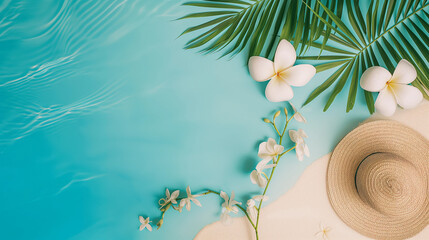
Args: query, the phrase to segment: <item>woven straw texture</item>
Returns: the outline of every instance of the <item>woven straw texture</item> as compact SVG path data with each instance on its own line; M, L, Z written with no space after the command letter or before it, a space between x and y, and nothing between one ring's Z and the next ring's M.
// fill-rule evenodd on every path
M337 215L349 226L358 232L368 237L376 239L387 239L392 240L409 238L417 234L429 224L429 141L413 130L397 122L383 120L366 123L358 127L343 138L334 150L328 165L327 176L327 191L330 202Z

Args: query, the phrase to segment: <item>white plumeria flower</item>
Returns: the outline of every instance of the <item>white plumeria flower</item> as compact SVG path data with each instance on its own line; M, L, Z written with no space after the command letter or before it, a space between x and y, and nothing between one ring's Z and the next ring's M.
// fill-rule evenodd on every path
M392 76L390 72L384 68L377 66L368 68L362 75L360 82L361 87L366 90L372 92L379 92L379 94L374 105L376 110L381 114L387 116L392 116L395 112L398 103L403 109L408 109L416 107L423 99L423 95L416 87L408 85L416 79L417 73L413 65L403 58L398 64Z
M255 201L264 201L268 200L268 197L263 195L257 195L247 201L247 207L246 211L251 219L254 220L255 220L257 216L257 212L256 203Z
M239 204L241 205L241 203L234 200L235 196L234 190L233 192L232 190L231 197L230 199L226 193L222 191L221 191L220 195L224 200L226 202L222 203L222 207L221 222L224 224L230 224L232 219L231 220L231 216L228 214L231 212L236 214L237 212L238 214L238 207L234 205Z
M174 191L171 195L167 187L166 192L166 198L163 198L159 200L159 204L161 205L161 208L165 206L169 203L171 202L173 204L177 204L177 202L176 200L179 195L180 191L178 190Z
M304 138L306 138L308 137L304 130L300 129L298 131L292 130L289 131L289 135L291 140L296 143L296 147L295 149L297 157L299 161L302 161L304 157L304 155L308 157L310 156L309 148L308 147L304 140Z
M262 159L264 160L268 160L275 159L275 157L283 152L284 148L283 146L277 144L275 140L271 138L269 138L267 142L262 142L259 146L258 156Z
M250 175L251 182L254 184L257 184L259 187L264 188L266 185L268 180L266 174L262 170L272 168L277 165L275 164L267 164L272 160L270 159L264 159L266 160L261 160L257 165L255 171L254 169Z
M144 230L146 228L150 231L152 231L152 225L151 227L150 222L153 222L149 220L149 217L146 218L146 219L141 216L139 216L139 220L141 224L139 228L140 231Z
M296 60L296 51L291 43L283 39L280 41L275 53L274 62L265 58L258 56L252 56L249 60L248 66L251 77L258 82L266 81L271 79L266 88L265 93L268 100L272 102L278 102L287 101L293 98L294 94L292 88L289 86L301 87L308 83L311 78L315 75L316 71L315 67L308 64L304 64L293 66Z
M329 227L324 226L321 222L320 224L320 228L319 232L316 233L315 236L320 236L320 239L325 240L329 240L328 236L328 232L332 229Z
M303 117L301 113L298 112L294 105L290 102L289 103L292 107L294 111L294 119L298 121L299 122L307 123L307 120Z
M202 206L200 202L195 198L201 196L201 194L196 195L192 195L191 192L189 185L186 190L187 194L187 198L182 199L180 202L180 207L179 213L183 207L184 206L186 206L186 208L189 212L191 208L191 201L195 203L196 205L201 207Z

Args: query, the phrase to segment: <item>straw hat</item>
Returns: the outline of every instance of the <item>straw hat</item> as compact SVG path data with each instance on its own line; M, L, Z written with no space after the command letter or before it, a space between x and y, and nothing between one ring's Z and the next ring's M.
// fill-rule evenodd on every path
M349 226L358 232L371 238L395 240L408 238L417 234L429 224L429 141L413 130L397 122L383 120L366 123L356 128L341 140L333 152L328 165L327 176L327 192L331 205L339 217Z

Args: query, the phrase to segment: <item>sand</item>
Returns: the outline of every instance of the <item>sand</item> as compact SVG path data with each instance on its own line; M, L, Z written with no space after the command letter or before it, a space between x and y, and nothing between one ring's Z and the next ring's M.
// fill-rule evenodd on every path
M329 240L362 240L371 239L357 233L341 221L330 205L326 192L326 171L330 154L327 154L310 165L304 172L293 188L276 200L268 204L262 209L260 221L259 232L260 240L266 240L289 239L298 240L323 239L320 234L316 235L320 230L320 224L330 228L330 230L327 235ZM218 221L208 225L201 230L194 239L199 240L244 240L255 239L253 230L245 217L235 218L231 225L226 226ZM365 121L372 121L382 119L392 119L400 122L416 130L429 140L429 101L424 101L417 108L409 110L398 110L393 117L385 117L375 114ZM429 226L418 234L410 239L415 240L429 240Z

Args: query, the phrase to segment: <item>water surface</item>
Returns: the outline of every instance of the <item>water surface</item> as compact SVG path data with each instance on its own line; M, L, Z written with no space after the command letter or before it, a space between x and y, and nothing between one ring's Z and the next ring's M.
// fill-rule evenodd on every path
M166 239L176 236L181 239L190 239L205 225L218 219L220 212L220 200L213 195L201 200L203 208L193 206L191 212L167 213L163 229L151 233L138 231L138 215L159 217L157 202L166 188L185 190L187 184L196 192L207 187L228 192L235 190L240 201L245 202L250 194L257 194L261 189L250 183L249 174L257 161L257 145L275 134L261 119L286 105L267 102L263 93L265 85L252 80L247 71L244 54L231 59L220 59L215 55L204 56L194 51L182 50L187 38L176 38L191 22L173 20L192 11L177 1L77 0L45 0L41 1L21 0L2 0L0 4L0 107L0 222L2 239ZM324 94L302 110L309 124L292 124L292 129L304 128L309 136L310 158L300 163L292 153L281 163L268 194L273 199L286 192L309 164L319 157L331 151L340 138L368 115L364 101L359 93L354 112L345 115L346 93L340 94L329 111L325 113L321 111L328 96ZM295 88L294 104L301 105L311 91L328 76L327 72L319 74L304 88Z

